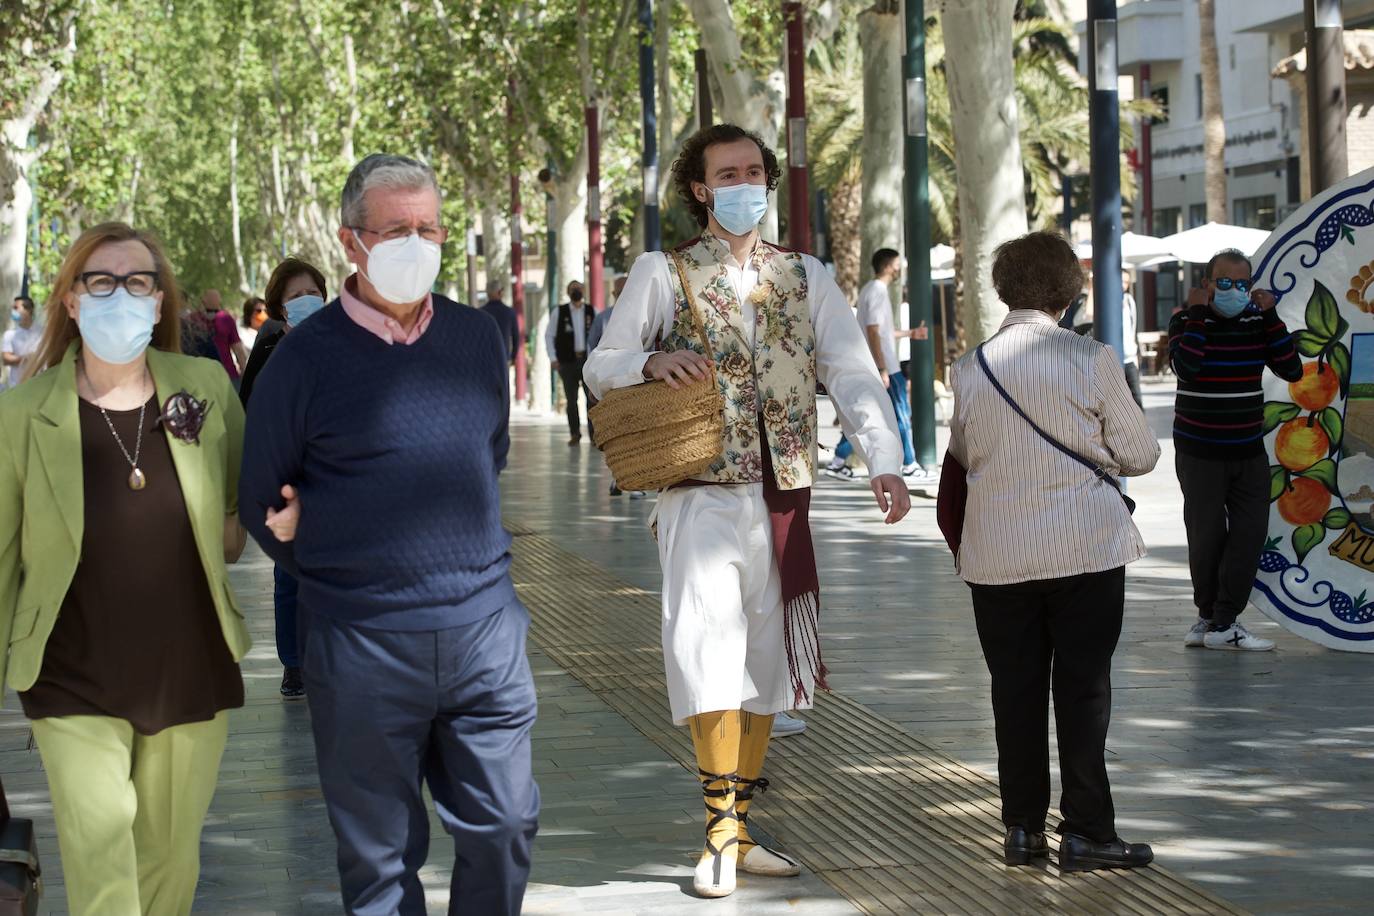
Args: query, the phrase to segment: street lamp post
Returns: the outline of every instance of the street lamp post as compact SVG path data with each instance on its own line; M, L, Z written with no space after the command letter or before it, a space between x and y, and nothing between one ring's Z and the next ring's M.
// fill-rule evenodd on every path
M605 304L603 270L602 218L600 192L600 153L599 114L596 104L588 104L586 108L586 121L588 152L587 191L588 273L588 282L591 303L595 311L601 311Z
M522 224L523 211L517 167L518 156L513 148L510 153L511 169L509 180L511 209L511 305L516 314L520 343L515 355L515 401L522 403L526 400L527 392L525 344L528 325L525 312ZM509 134L513 143L516 136L514 104L515 83L513 79L508 83L507 114Z
M654 59L653 0L638 0L639 38L640 42L639 69L643 129L642 186L644 251L654 251L661 249L661 236L658 193L658 159Z
M809 253L811 249L809 203L809 186L806 151L805 54L802 6L801 2L783 2L786 36L786 54L788 70L786 105L787 125L788 187L788 245L794 250Z
M695 52L694 56L697 87L697 100L698 128L703 129L710 126L713 122L712 100L710 92L708 62L706 49L698 48Z
M1119 361L1123 359L1121 252L1121 212L1117 29L1116 0L1090 0L1087 20L1090 138L1090 168L1092 223L1094 329L1096 339L1114 348Z
M1347 177L1348 164L1346 127L1347 107L1343 23L1340 0L1304 0L1304 16L1307 53L1306 80L1308 116L1309 171L1313 196Z
M906 50L903 61L905 122L906 120L904 198L909 326L931 328L934 323L932 314L930 264L930 227L924 36L925 23L924 0L905 0ZM934 342L928 337L923 340L910 340L910 399L912 414L912 435L917 461L925 467L933 467L936 462L934 395Z

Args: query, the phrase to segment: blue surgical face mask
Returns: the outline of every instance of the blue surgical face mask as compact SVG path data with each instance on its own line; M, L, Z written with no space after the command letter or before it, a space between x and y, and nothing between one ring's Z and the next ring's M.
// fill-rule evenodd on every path
M95 297L88 293L80 295L77 322L83 345L104 362L119 365L131 363L143 353L150 343L156 318L156 298L152 296L132 296L121 285L108 297Z
M1243 312L1250 303L1250 298L1248 293L1233 288L1228 290L1217 289L1214 293L1213 306L1218 313L1226 317L1233 317Z
M304 321L316 312L323 308L325 304L322 298L316 295L304 295L289 301L284 305L287 316L287 322L292 328L297 327Z
M746 183L713 189L714 200L711 211L722 228L735 236L744 236L753 231L768 211L767 186Z
M10 316L12 322L17 325L22 319L21 312L16 309L11 311Z

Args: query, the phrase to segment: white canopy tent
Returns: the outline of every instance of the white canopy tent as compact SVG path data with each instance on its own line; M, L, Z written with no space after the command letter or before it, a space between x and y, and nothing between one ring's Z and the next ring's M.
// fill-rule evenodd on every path
M1248 257L1252 256L1268 238L1269 231L1210 222L1203 225L1166 237L1162 241L1174 259L1190 263L1206 263L1219 251L1229 248L1239 250Z
M1172 253L1163 239L1129 232L1124 232L1121 238L1122 262L1124 268L1143 267L1158 263L1162 260L1173 260ZM1075 250L1080 260L1088 261L1092 259L1092 245L1089 239L1075 245Z

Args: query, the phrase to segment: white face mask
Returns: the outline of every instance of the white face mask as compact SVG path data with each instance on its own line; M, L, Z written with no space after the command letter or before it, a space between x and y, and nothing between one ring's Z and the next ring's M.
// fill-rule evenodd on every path
M381 242L368 251L354 230L355 239L368 255L367 269L362 273L384 299L391 303L404 304L416 302L430 292L438 275L441 261L441 246L426 240L414 233L404 238Z
M118 287L109 297L96 297L86 293L79 297L80 307L76 321L85 347L101 360L107 363L121 365L133 362L150 344L156 319L157 301L154 296L132 296L124 287Z

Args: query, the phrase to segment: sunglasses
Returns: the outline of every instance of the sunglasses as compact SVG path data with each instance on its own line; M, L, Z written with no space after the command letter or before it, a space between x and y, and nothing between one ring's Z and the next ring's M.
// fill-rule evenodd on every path
M1217 289L1222 290L1229 290L1233 288L1244 293L1248 293L1251 288L1251 281L1247 279L1233 279L1225 277L1218 277L1213 282Z

